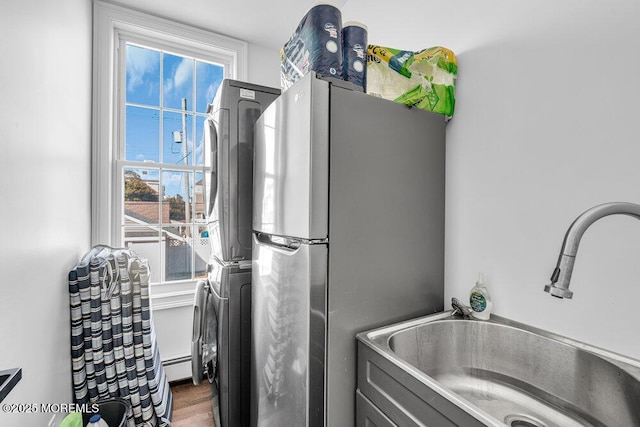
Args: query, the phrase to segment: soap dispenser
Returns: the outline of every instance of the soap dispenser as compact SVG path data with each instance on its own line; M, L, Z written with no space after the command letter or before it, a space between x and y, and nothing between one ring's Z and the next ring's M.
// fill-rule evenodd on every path
M480 273L475 286L471 289L470 298L471 314L474 319L483 320L489 320L493 304L484 282L484 277L482 273Z

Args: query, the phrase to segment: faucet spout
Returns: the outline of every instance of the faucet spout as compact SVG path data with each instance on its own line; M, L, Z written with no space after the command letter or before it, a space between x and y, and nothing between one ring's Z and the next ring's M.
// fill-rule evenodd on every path
M566 232L558 260L555 268L551 277L551 283L545 286L544 290L554 296L560 298L572 298L573 292L569 290L569 286L577 252L581 239L586 230L595 222L599 219L609 215L618 214L628 215L640 219L640 205L632 203L622 202L613 202L596 206L589 209L577 217Z

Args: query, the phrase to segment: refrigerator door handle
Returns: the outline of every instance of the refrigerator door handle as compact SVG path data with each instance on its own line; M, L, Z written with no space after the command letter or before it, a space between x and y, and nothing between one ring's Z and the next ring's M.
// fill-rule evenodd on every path
M287 251L294 252L299 249L301 245L324 245L328 244L328 239L308 239L289 237L274 235L266 233L256 232L254 231L255 238L259 243Z
M262 244L283 250L287 252L294 252L298 250L300 246L305 243L302 240L294 238L272 235L264 233L256 232L254 235L256 240Z

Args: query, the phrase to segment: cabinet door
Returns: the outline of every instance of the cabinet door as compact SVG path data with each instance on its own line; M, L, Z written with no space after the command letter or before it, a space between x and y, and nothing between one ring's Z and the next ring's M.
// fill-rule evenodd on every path
M396 427L398 426L387 417L370 401L358 390L356 390L356 427Z

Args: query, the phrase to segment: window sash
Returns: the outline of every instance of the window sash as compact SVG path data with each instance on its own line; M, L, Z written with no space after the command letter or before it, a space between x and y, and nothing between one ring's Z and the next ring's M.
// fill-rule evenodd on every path
M183 163L170 163L164 157L165 112L173 112L183 114L182 110L165 107L164 92L165 70L163 55L168 54L203 61L202 56L195 58L181 52L168 52L161 43L133 43L128 38L120 36L119 60L122 65L119 76L120 108L120 139L114 143L118 147L116 183L113 193L113 201L122 205L117 207L118 215L114 215L115 227L120 230L116 246L142 245L138 249L150 251L144 255L153 260L156 267L152 272L151 281L154 285L169 282L195 280L203 277L202 273L207 273L198 255L197 247L199 236L196 214L195 172L205 173L204 165L196 165L194 161ZM134 104L126 101L127 92L126 69L127 45L135 45L150 49L156 49L160 52L159 87L158 105L139 105L158 112L159 128L157 146L160 157L159 162L151 164L126 160L127 154L126 120L128 108ZM157 222L135 225L127 224L124 173L126 168L142 168L157 172L159 179L157 210ZM165 184L163 180L167 171L184 173L183 179L190 178L186 185L194 190L191 194L186 187L183 195L185 204L189 204L189 215L184 218L184 223L174 224L164 218L165 200L167 196L164 192ZM187 135L191 135L192 144L191 155L195 156L197 140L197 117L206 117L206 114L189 111L186 113L193 117ZM171 265L168 255L169 250L177 251L179 256L187 258L182 263ZM192 102L196 100L196 79L194 78L190 90ZM149 236L143 239L133 237L130 233L135 233L136 229ZM186 231L183 236L172 234L175 229ZM186 144L189 138L185 135L182 144ZM192 71L195 78L196 69ZM203 260L208 262L208 256Z
M128 107L136 106L158 112L159 122L158 149L160 153L164 153L164 112L183 114L182 110L165 106L163 82L165 81L163 56L160 54L159 93L158 105L148 105L126 102L127 91L126 70L127 45L133 45L167 54L190 58L199 61L214 62L209 58L202 56L194 57L182 52L168 52L162 43L143 42L136 38L135 44L128 38L121 36L119 46L120 73L118 77L120 97L119 110L120 118L120 139L114 143L117 147L116 174L116 185L113 192L113 198L118 214L114 215L115 229L119 230L116 246L140 245L144 239L151 246L140 251L149 250L147 254L140 254L150 258L156 267L152 272L151 281L154 285L179 281L199 280L206 271L198 254L199 229L203 222L199 222L196 217L197 198L195 192L196 172L203 174L208 170L202 165L179 163L169 163L164 159L156 163L148 163L126 160L126 120ZM164 172L186 172L190 178L193 193L186 192L184 200L189 202L191 214L180 224L163 221L164 200L167 195L162 191L158 191L157 211L158 221L144 224L127 224L128 219L125 209L126 203L124 192L124 171L129 168L136 168L156 171L159 177L159 189L166 187L163 181ZM195 156L197 140L197 117L205 118L207 114L190 110L186 113L193 117L187 134L192 136L192 156ZM180 255L187 256L188 264L181 273L178 265L170 265L167 250L177 251ZM126 234L137 230L145 232L149 237L136 239ZM173 235L171 231L174 227L189 230L184 237ZM192 102L196 100L196 81L194 78L191 89ZM218 61L216 65L227 68Z

